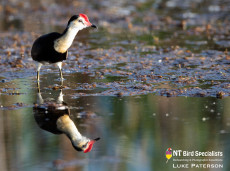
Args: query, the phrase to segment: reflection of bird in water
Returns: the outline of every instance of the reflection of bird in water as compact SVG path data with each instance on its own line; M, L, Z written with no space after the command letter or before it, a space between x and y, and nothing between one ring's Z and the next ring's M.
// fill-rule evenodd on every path
M84 151L84 153L90 152L95 142L101 138L98 138L91 140L88 138L81 135L74 123L70 118L69 115L70 114L69 109L67 105L63 100L63 95L61 90L57 101L58 102L50 102L44 103L44 101L42 98L40 91L38 93L38 104L35 104L33 108L34 114L35 119L40 128L55 134L61 134L63 133L67 135L67 136L70 140L74 148L78 151Z
M97 28L95 25L91 24L88 18L85 14L78 14L80 15L75 15L70 18L69 20L66 28L62 34L55 32L44 35L35 40L31 50L31 55L34 61L38 62L37 69L37 80L39 80L39 73L40 69L43 64L55 64L58 66L60 74L61 79L63 79L62 72L62 60L66 60L67 54L67 52L73 41L77 33L81 30L88 27L92 27Z

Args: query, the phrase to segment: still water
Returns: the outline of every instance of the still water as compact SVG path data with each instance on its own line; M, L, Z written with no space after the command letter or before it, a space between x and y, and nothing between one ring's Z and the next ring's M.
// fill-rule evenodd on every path
M230 56L229 49L229 4L228 0L193 1L171 0L103 1L99 2L88 0L73 2L68 0L56 1L23 1L15 0L1 2L0 7L0 74L0 171L47 171L51 170L104 171L112 170L117 171L157 171L172 170L174 165L187 164L186 162L174 162L175 156L167 161L165 154L168 148L190 152L196 151L203 152L222 152L223 157L201 157L201 159L221 159L221 162L196 162L196 164L223 164L223 169L214 168L205 170L230 170L230 123L229 62ZM87 13L90 17L99 27L98 31L83 31L79 34L70 50L68 59L63 67L64 73L63 91L57 88L60 84L57 68L47 67L42 67L41 72L40 90L36 81L35 65L32 64L30 53L32 43L39 35L54 31L63 32L68 17L79 12ZM38 106L42 99L44 103L63 104L64 110L53 110L54 118L60 115L67 117L69 121L74 123L81 135L93 139L100 137L99 141L95 142L91 152L87 153L79 152L74 149L68 137L56 129L48 110L43 112L33 106ZM223 98L216 98L219 92L223 93ZM180 158L192 159L192 156ZM204 170L201 166L197 170ZM190 168L186 170L195 170Z
M230 101L229 97L222 99L207 97L203 98L195 97L172 97L168 98L152 94L127 97L103 96L80 96L77 98L72 95L80 90L74 90L75 84L71 87L62 90L64 102L68 105L69 111L69 116L76 126L81 134L87 137L92 138L100 137L101 139L95 143L91 153L84 153L75 151L71 144L70 140L64 134L56 135L41 129L35 119L33 108L33 104L37 102L39 95L35 78L29 77L30 78L19 79L0 84L8 84L9 89L14 88L17 84L17 90L12 90L12 93L6 94L1 94L1 102L3 107L0 113L1 130L0 134L1 162L1 170L51 170L55 169L62 170L143 170L147 171L152 170L172 170L172 160L166 164L165 152L167 148L179 149L189 151L221 151L224 155L222 164L224 164L224 170L228 170L230 166L228 162L230 147L229 130L230 132L230 109L228 105ZM53 90L49 88L50 83L47 78L58 77L57 73L44 75L40 87L40 94L44 101L57 101L60 94L60 90ZM83 80L86 76L83 74L77 74L79 80ZM68 83L68 75L64 83ZM13 92L20 91L20 95Z

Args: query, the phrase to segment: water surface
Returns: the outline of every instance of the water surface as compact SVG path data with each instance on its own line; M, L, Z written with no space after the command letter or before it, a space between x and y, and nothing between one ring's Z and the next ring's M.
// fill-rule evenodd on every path
M179 0L161 1L100 1L100 3L92 1L82 1L76 2L64 1L60 2L26 1L21 2L17 1L0 3L0 20L2 24L0 28L0 117L0 170L110 170L139 170L143 171L158 170L172 170L172 159L166 164L165 151L169 148L190 151L223 151L223 158L224 170L229 170L230 134L229 81L230 76L229 63L229 2L216 0L208 1L183 1ZM38 91L36 79L35 66L31 60L30 53L32 42L40 35L52 31L63 31L69 16L76 13L76 9L89 15L90 21L99 26L98 31L88 30L80 32L69 51L69 56L63 67L63 99L69 110L69 116L73 121L81 134L90 138L101 138L94 146L91 152L86 154L76 151L72 146L70 141L64 134L56 135L41 129L35 118L34 105L38 103ZM56 102L61 92L58 69L54 67L44 66L41 71L40 94L45 101Z

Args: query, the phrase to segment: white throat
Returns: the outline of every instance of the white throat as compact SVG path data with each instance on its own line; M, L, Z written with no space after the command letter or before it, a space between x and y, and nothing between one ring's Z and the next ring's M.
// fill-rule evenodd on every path
M74 27L75 28L69 27L65 34L61 36L61 37L54 41L54 48L57 52L62 53L68 52L67 51L70 46L71 46L74 39L79 30L78 28Z
M81 141L82 137L82 136L76 127L74 123L69 117L70 116L65 115L61 117L57 120L57 128L64 133L69 137L71 141Z

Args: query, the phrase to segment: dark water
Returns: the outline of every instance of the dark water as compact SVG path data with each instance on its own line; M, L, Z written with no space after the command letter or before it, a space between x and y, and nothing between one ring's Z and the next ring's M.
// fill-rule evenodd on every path
M61 92L65 95L63 98L70 108L70 117L74 122L81 133L85 136L92 138L101 137L101 140L97 142L91 152L86 154L75 151L67 137L64 135L55 135L41 129L39 127L35 120L32 106L37 100L37 91L34 77L29 79L13 80L8 87L17 85L20 95L1 95L1 101L3 106L7 106L1 112L1 164L2 170L51 170L54 168L67 170L72 168L74 170L107 170L111 168L115 170L172 170L172 164L170 162L166 165L165 151L168 147L190 151L194 150L201 151L221 151L225 154L223 162L226 169L228 166L229 138L230 124L229 98L219 99L215 98L183 97L174 97L168 98L152 94L128 97L122 97L102 96L73 98L73 89L65 89ZM52 90L45 87L50 85L45 78L41 85L41 94L44 99L54 100L58 98L61 90ZM78 80L85 76L78 74ZM43 75L50 78L52 75Z
M41 2L27 1L19 2L3 1L0 6L1 36L0 98L0 170L29 170L105 170L128 170L132 171L173 170L173 164L182 164L172 161L174 157L166 163L165 151L169 148L186 151L218 151L223 152L223 157L216 157L223 160L217 164L223 164L224 168L214 168L205 170L229 170L230 134L230 100L229 81L230 77L229 66L229 37L228 22L229 2L216 0L208 1L189 1L172 0L168 1L100 1L100 3L92 1L81 1L77 2L67 1ZM40 95L38 92L35 69L30 57L30 50L32 42L38 35L53 31L62 31L67 22L66 18L75 13L76 9L89 14L96 23L100 26L98 31L84 31L79 34L70 50L68 59L63 67L64 79L63 90L57 89L60 84L57 68L45 66L41 70ZM35 117L34 104L37 104L40 96L46 101L56 102L61 93L69 111L69 117L75 124L81 134L90 138L101 138L94 146L90 153L77 152L73 147L69 139L64 134L56 135L41 129ZM219 92L223 93L223 98L218 96ZM214 157L201 157L201 159L209 159ZM181 25L183 20L187 21L185 25ZM212 164L216 162L200 162ZM203 170L201 167L194 170Z

